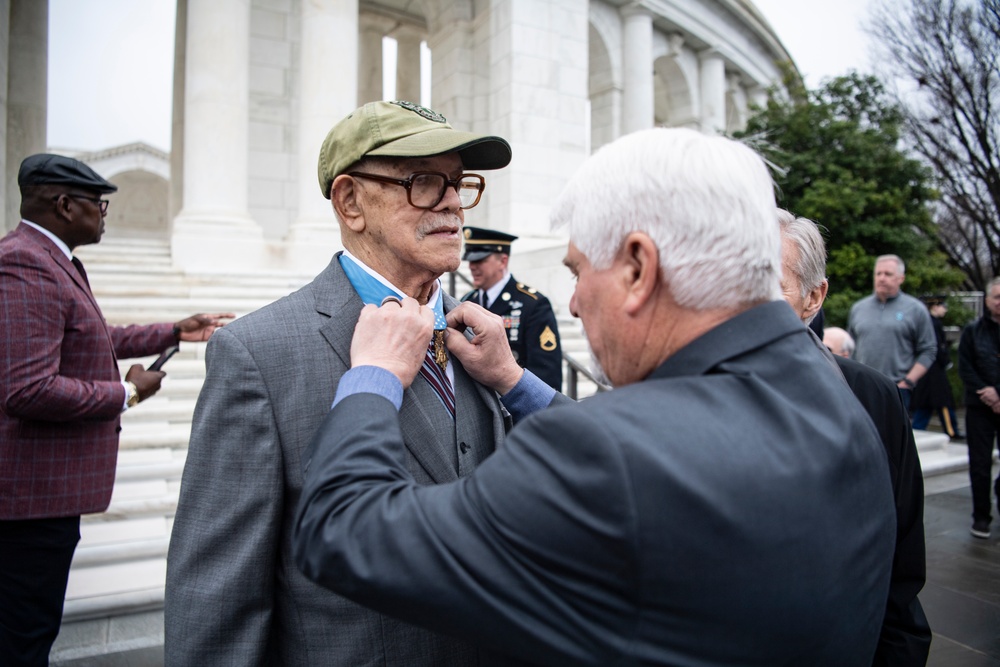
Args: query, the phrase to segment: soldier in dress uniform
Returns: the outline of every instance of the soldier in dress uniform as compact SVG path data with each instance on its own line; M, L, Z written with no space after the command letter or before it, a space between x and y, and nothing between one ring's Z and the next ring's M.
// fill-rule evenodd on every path
M463 259L468 261L475 289L464 296L461 301L474 301L503 318L508 339L513 355L520 366L532 371L535 375L558 391L562 388L562 362L558 329L555 316L548 299L534 289L515 280L508 269L511 242L519 238L513 235L488 229L464 226L465 248Z

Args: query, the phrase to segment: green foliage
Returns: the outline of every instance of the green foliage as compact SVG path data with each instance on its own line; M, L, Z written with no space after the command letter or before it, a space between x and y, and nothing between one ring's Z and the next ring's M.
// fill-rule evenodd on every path
M878 79L854 73L826 81L819 90L808 92L790 69L785 76L786 95L773 91L766 107L757 111L737 137L756 147L773 166L779 206L818 223L823 229L828 251L829 296L824 311L829 325L844 326L850 304L871 291L875 257L884 254L898 254L908 265L904 290L914 295L952 290L962 283L963 275L948 265L947 259L937 248L929 205L936 195L930 186L930 171L899 148L903 120L898 108L889 102Z

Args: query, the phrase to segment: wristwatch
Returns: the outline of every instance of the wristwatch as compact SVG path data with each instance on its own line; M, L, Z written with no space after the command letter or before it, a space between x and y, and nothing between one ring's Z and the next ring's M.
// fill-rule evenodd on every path
M908 377L904 376L901 381L910 389L913 389L915 386L915 382L913 381Z
M133 408L139 401L139 397L136 385L130 381L126 381L125 383L127 390L127 395L126 404L127 408Z

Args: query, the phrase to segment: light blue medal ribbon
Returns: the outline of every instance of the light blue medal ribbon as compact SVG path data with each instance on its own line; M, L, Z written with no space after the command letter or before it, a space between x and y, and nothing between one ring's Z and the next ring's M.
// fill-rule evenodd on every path
M364 303L379 306L385 297L390 296L405 298L403 294L383 283L370 274L344 254L339 257L340 264L350 282ZM444 371L447 364L447 356L444 350L444 332L447 326L443 308L443 295L439 295L435 302L434 308L435 320L434 346L435 362ZM438 282L438 291L442 287Z

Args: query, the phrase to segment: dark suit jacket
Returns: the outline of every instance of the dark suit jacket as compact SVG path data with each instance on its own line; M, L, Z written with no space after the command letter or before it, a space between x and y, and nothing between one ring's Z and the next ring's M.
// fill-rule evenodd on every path
M473 645L371 612L316 585L297 571L291 557L291 529L302 482L303 453L334 399L339 378L350 368L350 343L363 304L336 259L306 287L215 332L206 350L207 376L197 404L168 556L165 609L165 653L167 666L211 665L304 667L359 666L436 667L475 665L478 653ZM423 485L457 480L492 453L504 439L505 425L497 394L473 382L454 359L455 371L456 419L453 423L429 385L419 377L405 393L401 413L405 471ZM438 437L441 418L452 429L449 438ZM458 304L446 296L445 311Z
M506 332L511 349L519 365L533 372L538 378L558 391L562 390L562 353L556 316L547 297L511 277L501 292L488 309L503 318ZM479 290L473 290L461 299L478 301Z
M784 302L773 302L742 313L677 351L644 381L573 404L550 407L518 422L499 451L465 480L427 489L413 484L403 465L404 446L392 403L371 393L349 396L332 411L317 434L296 521L295 558L307 576L372 608L477 641L514 658L548 665L611 664L867 666L871 661L885 608L895 536L895 515L885 455L870 419L832 366L823 362L810 334Z
M0 241L0 320L4 325L0 348L0 520L64 517L103 511L109 503L115 474L120 416L125 398L116 359L152 355L175 343L171 324L109 328L91 291L74 265L50 239L30 226L21 224Z
M896 549L893 558L892 573L886 612L873 665L889 667L920 666L927 664L932 633L917 596L925 584L926 568L923 515L923 482L919 459L907 411L895 383L881 373L860 363L837 356L835 360L852 390L875 424L888 457L897 517Z

